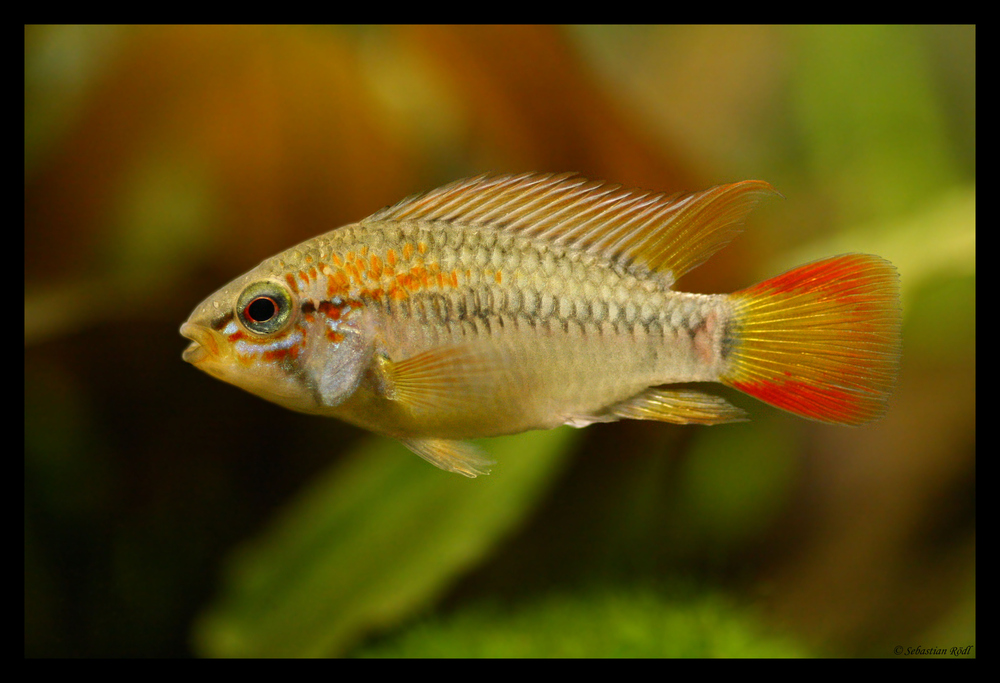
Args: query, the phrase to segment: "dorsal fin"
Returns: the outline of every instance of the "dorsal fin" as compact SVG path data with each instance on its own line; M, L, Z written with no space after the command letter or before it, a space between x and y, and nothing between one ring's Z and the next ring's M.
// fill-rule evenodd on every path
M743 220L763 198L778 194L768 182L749 180L692 193L660 194L585 179L573 173L555 174L530 173L518 175L484 174L405 199L372 215L364 222L415 220L455 222L504 229L613 260L634 271L658 272L672 283L718 251L739 233Z

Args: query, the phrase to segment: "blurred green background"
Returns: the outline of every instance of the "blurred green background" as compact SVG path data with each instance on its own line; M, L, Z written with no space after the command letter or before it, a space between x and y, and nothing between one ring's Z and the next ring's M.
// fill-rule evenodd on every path
M894 656L898 648L975 646L975 27L205 27L25 26L25 656ZM709 428L630 422L525 434L482 443L498 462L491 476L472 480L437 470L394 443L335 422L291 413L210 378L182 362L179 325L202 298L280 249L372 213L406 195L485 171L578 171L590 177L669 192L750 178L767 179L786 197L757 211L743 236L679 283L684 291L732 292L804 261L847 251L877 252L899 266L903 290L905 357L888 418L876 426L850 430L801 420L719 387L753 422Z

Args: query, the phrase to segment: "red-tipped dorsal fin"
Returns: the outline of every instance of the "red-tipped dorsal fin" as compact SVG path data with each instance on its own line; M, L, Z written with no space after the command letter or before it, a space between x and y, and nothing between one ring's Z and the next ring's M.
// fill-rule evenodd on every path
M773 405L805 417L832 423L859 425L882 417L898 373L901 351L899 289L897 270L887 261L874 255L848 254L810 263L731 295L733 314L728 353L728 370L719 378L725 383Z
M685 194L665 195L594 181L572 174L528 174L516 175L483 175L454 183L402 201L371 216L364 222L413 220L459 222L469 225L494 227L607 258L637 272L656 272L672 283L722 248L738 234L745 218L762 199L779 194L765 181L750 180Z

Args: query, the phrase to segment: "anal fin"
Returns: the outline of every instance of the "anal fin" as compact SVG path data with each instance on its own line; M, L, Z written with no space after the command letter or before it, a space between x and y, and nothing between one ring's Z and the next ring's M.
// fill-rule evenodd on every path
M624 419L637 419L654 420L678 424L700 424L709 425L740 421L744 421L748 419L744 411L717 396L690 389L670 389L654 387L646 390L637 395L609 407L600 414L589 418L579 416L566 423L575 426L581 426L594 422L603 422Z
M405 446L425 460L442 469L461 474L467 477L474 478L479 475L486 475L490 473L490 466L495 463L475 446L462 441L434 438L411 438L400 440Z

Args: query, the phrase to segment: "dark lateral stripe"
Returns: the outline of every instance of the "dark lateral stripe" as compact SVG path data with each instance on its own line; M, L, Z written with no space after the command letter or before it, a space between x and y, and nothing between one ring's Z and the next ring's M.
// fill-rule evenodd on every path
M211 323L211 328L217 331L221 331L225 327L234 319L234 313L231 311L225 314Z

